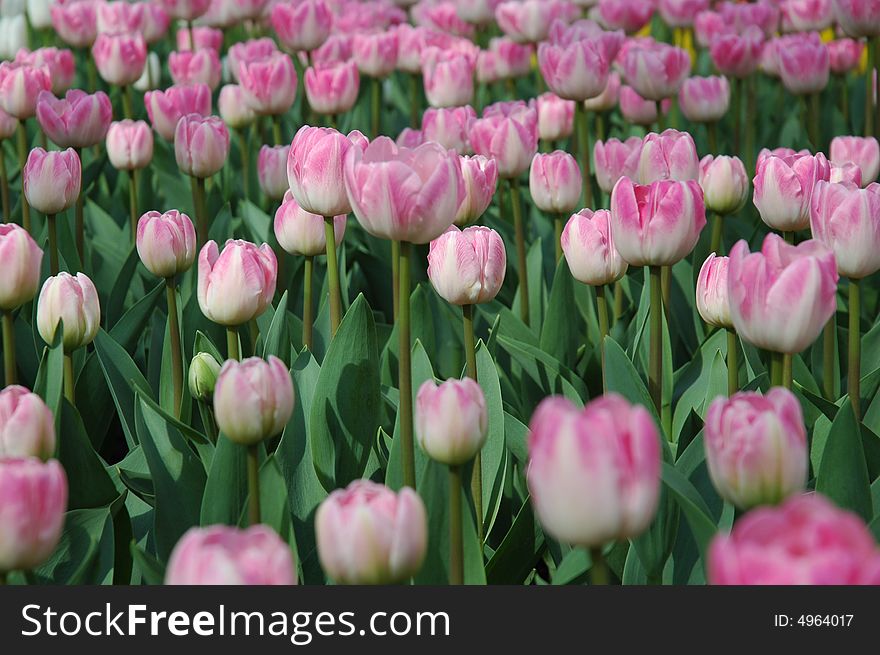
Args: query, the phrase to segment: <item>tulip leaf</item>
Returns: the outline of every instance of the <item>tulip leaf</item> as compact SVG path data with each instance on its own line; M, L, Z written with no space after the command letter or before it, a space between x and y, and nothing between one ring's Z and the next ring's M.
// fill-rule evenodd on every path
M266 359L270 356L275 356L282 360L286 365L289 364L290 350L290 341L288 333L287 308L288 304L288 293L286 290L274 311L271 323L266 331L263 335L263 358Z
M522 584L536 565L545 541L543 532L535 519L530 498L526 498L516 516L512 525L486 566L486 576L489 584Z
M612 337L608 336L604 339L606 375L606 387L609 392L615 392L626 398L629 402L642 405L651 413L659 430L660 426L659 417L646 387L629 358Z
M840 506L858 514L867 522L873 518L873 505L864 449L859 426L850 403L846 402L840 409L832 424L821 459L816 481L816 491L824 494Z
M218 437L215 450L207 476L200 509L200 525L205 526L214 524L237 525L248 493L246 468L246 447L232 442L222 433Z
M710 542L717 531L717 526L711 518L711 513L696 488L678 471L668 463L662 462L661 478L664 485L669 491L683 512L702 556L705 557Z
M76 509L66 513L64 526L59 543L48 560L34 569L33 574L37 584L65 584L70 585L109 582L108 578L113 565L113 553L114 543L112 518L108 507L87 509Z
M506 471L505 425L503 404L500 385L496 366L484 343L480 341L476 348L477 379L485 396L488 418L488 435L487 440L481 452L482 467L482 491L483 519L486 534L490 533L500 506Z
M60 425L60 414L63 385L64 368L63 329L63 322L59 322L52 345L44 349L33 390L42 398L54 415L56 427Z
M63 466L67 475L69 488L68 509L72 510L108 506L118 495L118 491L106 471L104 464L90 443L80 416L76 410L66 399L62 399L57 457Z
M586 334L584 322L579 312L573 310L575 297L574 288L574 281L564 258L557 265L546 313L540 335L540 349L568 367L573 367L578 346L584 341Z

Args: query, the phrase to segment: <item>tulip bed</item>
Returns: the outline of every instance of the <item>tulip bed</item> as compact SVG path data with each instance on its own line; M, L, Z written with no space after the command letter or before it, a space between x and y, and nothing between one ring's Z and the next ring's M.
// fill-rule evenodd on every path
M0 63L0 151L4 220L0 227L0 278L5 386L0 395L0 580L13 584L397 583L432 584L879 584L880 580L880 212L879 104L866 88L880 55L880 5L871 0L725 2L654 0L402 1L379 0L161 1L64 3L32 13L26 33L4 16L3 28L31 45Z

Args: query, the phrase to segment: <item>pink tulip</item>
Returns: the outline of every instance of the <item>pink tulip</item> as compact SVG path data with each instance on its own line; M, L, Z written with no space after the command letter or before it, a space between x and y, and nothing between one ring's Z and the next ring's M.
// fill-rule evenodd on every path
M218 98L218 110L221 117L228 126L236 131L253 124L256 119L256 114L246 101L244 92L240 85L234 84L226 84L221 89Z
M100 306L96 289L91 279L81 272L74 276L62 271L57 275L46 279L40 292L37 308L36 324L40 335L47 344L52 344L59 324L63 322L63 345L65 353L70 353L79 348L86 346L93 341L100 327Z
M422 54L422 72L426 97L430 105L434 107L456 107L466 105L473 100L474 92L474 84L473 80L475 65L475 60L465 55L445 52L437 48L431 47L424 50Z
M506 254L503 241L498 233L489 228L474 226L462 230L452 225L448 230L431 242L428 257L428 276L437 294L453 305L470 305L488 302L495 298L503 282L506 269Z
M288 111L295 101L298 82L297 74L292 59L284 53L278 52L265 58L250 62L242 62L238 70L239 81L247 104L259 115L279 115Z
M542 400L531 419L528 442L529 460L527 479L533 505L539 520L548 534L561 541L581 546L599 546L609 541L636 537L648 527L656 511L660 488L660 436L649 413L644 407L629 404L624 398L615 394L606 394L580 409L564 397L554 396Z
M783 387L774 387L765 395L753 392L739 392L729 398L721 397L715 399L707 409L704 434L706 457L711 479L720 496L740 508L745 509L764 504L776 504L788 497L800 493L806 485L809 461L805 426L800 403L795 395Z
M857 69L860 63L864 47L863 43L853 39L841 38L827 43L827 47L829 51L830 64L830 68L832 72L838 75L844 75L849 72Z
M353 52L352 39L341 34L331 34L322 45L310 53L311 60L314 65L330 63L342 63L352 58Z
M414 5L411 10L411 17L416 25L458 37L474 38L474 27L459 17L454 2L450 1L441 1L433 4L421 2L415 4L409 0L398 0L397 4L409 3Z
M378 33L358 33L354 35L352 42L353 57L361 73L374 78L385 78L395 69L397 62L398 43L396 32L380 32Z
M691 77L683 82L678 95L679 105L684 116L692 122L713 123L721 120L727 112L730 104L730 87L726 78L718 76L710 77Z
M51 92L57 96L63 94L72 87L76 71L73 53L69 50L52 47L45 47L32 51L20 50L16 55L14 63L47 68L51 82Z
M100 76L109 84L120 86L127 86L136 82L143 72L147 55L146 44L141 33L134 34L100 34L91 48L91 53Z
M827 47L815 36L815 38L800 38L788 41L785 48L779 48L778 53L779 73L784 86L793 94L811 94L821 92L828 85L830 70L830 55Z
M53 28L60 38L67 44L73 47L80 48L90 47L94 42L97 32L96 2L69 2L54 4L50 7Z
M837 136L832 139L830 146L830 158L833 163L840 164L851 162L857 165L861 172L861 185L865 186L877 180L880 169L880 145L874 137Z
M140 32L143 22L144 6L137 3L132 3L122 0L115 0L96 4L97 11L96 22L98 33L117 34Z
M417 130L407 127L402 130L395 141L396 145L412 149L422 144L426 141L421 130Z
M518 0L501 2L496 8L495 15L498 26L509 38L519 43L538 43L546 39L552 22L559 16L561 10L560 3L555 0Z
M763 148L760 150L756 159L756 169L760 167L771 155L779 158L785 159L803 156L812 154L809 150L805 149L798 151L785 147L778 147L773 149Z
M394 31L397 36L397 61L396 66L398 70L414 74L420 73L422 64L421 58L423 49L427 46L429 40L433 41L439 37L439 34L425 28L404 23L395 27ZM440 41L432 44L436 47L441 47Z
M281 434L292 415L295 399L293 385L290 373L284 363L276 357L270 355L267 361L254 356L241 361L227 360L221 369L213 394L213 405L218 427L225 436L235 443L245 445L255 445L268 438Z
M665 23L672 27L689 27L693 25L696 15L700 12L707 10L710 4L709 0L659 0L658 6L658 10Z
M459 157L454 151L444 149L436 143L426 143L414 149L400 148L388 137L379 137L364 150L352 147L346 156L344 171L345 188L354 214L366 231L377 237L419 244L429 242L438 237L453 223L464 197L464 184Z
M558 150L551 153L538 153L534 156L530 169L529 184L530 194L535 205L539 210L556 215L570 214L578 206L582 189L581 171L575 158L567 152Z
M753 201L763 221L772 228L782 231L794 231L804 229L809 225L810 200L817 181L822 180L828 181L830 177L830 166L822 153L813 156L809 154L798 154L781 157L773 155L760 158L756 167L757 172L753 181L754 187Z
M449 379L439 385L432 380L425 381L419 389L415 405L415 428L419 444L432 460L451 466L459 466L467 463L481 450L488 436L488 417L484 393L476 381L467 377L463 379Z
M0 279L0 311L11 311L31 300L36 294L39 287L41 272L42 251L27 231L14 223L0 223L0 266L4 272Z
M668 179L680 181L699 179L700 164L693 139L689 133L675 130L670 128L659 134L653 132L648 134L643 141L640 152L637 173L638 182L644 186L655 181Z
M49 91L42 91L37 99L36 115L42 129L48 138L61 148L85 148L98 144L106 137L112 118L112 108L109 97L101 91L91 95L77 89L69 90L64 99L56 99Z
M248 20L254 20L261 19L270 0L233 0L234 12L238 18Z
M263 145L260 149L258 156L258 179L261 190L268 198L274 201L280 201L289 189L289 185L287 177L287 162L290 145L273 146Z
M580 39L565 43L544 42L538 46L538 61L541 72L549 88L560 97L571 100L582 101L601 95L607 84L611 59L607 58L602 42L598 39Z
M275 292L277 275L277 260L271 248L266 243L259 246L249 242L229 239L220 253L215 240L208 241L198 255L198 302L203 314L211 321L228 326L242 325L262 314L270 304Z
M788 22L794 31L802 32L815 31L821 31L829 27L833 20L831 0L787 0L781 7L782 13L782 20Z
M464 199L460 205L455 220L455 226L464 227L478 220L484 213L491 202L497 188L498 176L497 164L494 159L487 158L481 155L470 156L462 156L460 160L464 192Z
M40 397L22 386L12 385L0 391L0 459L32 457L47 460L54 454L56 445L55 422L52 412Z
M858 187L862 187L862 182L861 171L855 163L851 162L845 162L840 165L830 162L830 174L829 181L832 183L839 183L843 182L852 184Z
M733 324L742 338L752 344L775 352L796 353L803 351L814 342L836 310L836 295L838 276L833 252L817 241L811 239L792 247L774 232L765 237L761 252L751 253L744 239L736 243L730 253L728 286Z
M150 211L142 215L137 223L136 245L139 256L145 267L154 275L161 278L171 278L190 269L196 257L196 235L192 220L186 215L174 209L163 214L157 211Z
M573 128L575 105L574 101L564 100L552 93L545 93L537 97L532 103L537 113L539 138L546 141L552 141L567 138L572 134Z
M764 34L759 28L752 26L741 34L733 33L720 35L711 42L710 51L713 62L720 73L731 77L744 78L752 74L757 68L759 63L764 41Z
M476 119L476 113L471 106L463 106L454 108L442 109L429 108L422 116L422 133L424 140L437 142L445 148L454 150L461 155L471 152L468 136L471 126Z
M721 14L715 11L702 11L697 14L694 21L694 32L697 43L701 48L708 49L717 37L723 34L727 34L736 33L735 28L724 19Z
M573 278L583 283L594 286L609 284L623 277L628 267L616 248L611 228L611 213L603 209L597 210L583 209L570 217L561 235L561 246Z
M192 527L181 538L172 552L165 576L165 585L293 585L297 584L295 563L291 549L272 529L264 525L254 525L245 529L217 525L202 528Z
M173 82L179 85L202 83L215 90L221 79L221 65L218 55L214 50L206 49L201 49L194 52L190 51L173 52L169 54L168 65Z
M831 183L820 181L816 185L811 202L811 229L814 238L834 252L838 273L849 278L860 279L868 276L880 269L880 185L871 182L864 190L851 183Z
M633 88L624 85L620 87L619 96L619 103L621 112L624 118L629 122L638 125L650 126L657 121L657 102L642 98ZM664 114L668 111L668 102L664 100L660 107Z
M480 51L477 62L477 80L484 83L523 77L531 71L531 60L535 49L531 45L517 43L508 38L492 38L490 42L489 50Z
M353 149L363 151L364 148L356 146L351 138L332 129L326 128L303 126L294 136L287 163L287 171L289 186L294 197L299 205L307 212L324 216L332 216L348 214L351 210L351 204L346 193L344 182L344 166L348 152Z
M288 50L294 52L302 51L310 52L321 46L325 42L331 31L333 20L333 15L327 3L322 0L302 0L297 2L278 2L272 5L271 12L271 24L282 46Z
M719 535L714 538L708 553L708 580L712 585L875 585L880 584L880 552L869 530L859 518L850 512L839 509L819 494L812 493L792 497L780 506L755 509L737 521L730 535Z
M730 306L728 292L728 280L729 258L711 253L701 266L696 285L696 307L702 319L708 324L715 327L732 328L733 324L730 315Z
M177 125L174 141L175 158L182 173L195 177L204 178L212 176L223 168L229 153L230 139L229 132L224 122L216 116L205 117L194 113L182 117Z
M599 0L598 7L598 17L601 23L608 29L622 29L629 35L639 31L650 21L656 5L652 0L629 0L625 1L615 0Z
M147 113L153 127L166 141L173 141L177 124L181 117L194 113L206 116L211 115L211 90L207 85L203 84L172 86L164 91L155 90L146 92L144 98Z
M742 32L752 26L759 27L768 38L778 30L780 14L778 7L768 2L748 3L723 2L717 5L723 19L733 26L736 32Z
M19 120L27 119L35 115L38 96L41 91L49 91L51 87L51 81L47 67L36 67L26 64L17 64L3 61L0 65L0 109Z
M18 127L19 120L11 115L0 109L0 140L11 138L15 135Z
M68 494L67 481L62 465L56 459L44 463L35 457L0 459L0 572L32 569L47 560L59 542L63 527Z
M170 16L161 5L151 2L143 2L143 18L140 30L147 44L155 44L166 36L170 23Z
M629 178L624 177L617 182L611 194L612 229L617 247L624 260L632 266L656 266L671 265L682 259L693 249L706 222L703 195L698 183L694 179L685 182L668 180L657 181L645 186L634 184Z
M721 215L725 215L737 212L744 206L748 198L749 182L745 168L741 160L736 157L707 155L700 163L699 181L704 195L704 201L707 209Z
M528 168L537 150L537 111L519 100L505 103L496 103L485 109L483 117L473 123L470 136L471 146L476 153L496 159L499 175L503 178L514 178L523 174Z
M853 37L872 37L880 35L880 2L876 0L833 0L833 13L836 20L845 33Z
M622 142L615 138L608 139L605 143L600 140L595 143L593 151L596 178L600 188L606 193L610 193L617 182L621 177L636 178L642 145L642 139L634 136Z
M134 170L144 168L151 163L153 155L153 137L148 125L143 121L133 121L129 119L112 123L107 133L106 142L107 155L112 166L119 170Z
M417 573L421 567L427 550L427 514L424 504L414 490L405 487L396 493L387 487L367 480L355 480L347 488L334 490L319 506L314 520L318 553L322 568L337 584L390 584L403 582Z
M637 45L628 49L622 63L623 73L628 84L634 88L637 93L645 99L657 101L675 96L680 86L690 73L691 64L689 55L685 50L660 43Z
M621 85L620 74L616 71L611 71L608 77L608 81L605 88L600 95L586 100L583 105L588 112L607 112L616 107L619 101L619 96Z
M293 255L314 256L326 254L325 217L304 211L297 203L289 189L284 195L283 202L275 213L274 222L274 232L280 246L287 252ZM341 244L344 237L347 217L343 214L334 217L334 240L337 246Z
M279 51L273 39L266 37L235 43L228 49L226 62L230 75L234 81L238 81L238 73L242 63L249 63L270 57Z
M181 51L205 49L210 49L215 51L219 54L222 48L224 38L222 30L217 29L205 26L194 26L191 31L188 29L181 29L176 32L175 42L177 51ZM193 39L195 43L193 47Z
M457 0L455 3L458 15L462 20L475 25L485 25L492 22L495 17L495 9L502 0Z
M311 108L318 113L324 115L338 115L351 110L357 100L360 83L360 77L355 61L350 60L340 63L317 64L305 70L304 81L305 91Z
M72 148L61 151L46 151L39 147L30 151L23 173L24 194L30 206L44 214L55 215L73 206L80 194L81 180L81 164L79 156Z
M206 13L211 3L211 0L158 0L159 4L165 9L169 16L176 19L186 21L192 21Z

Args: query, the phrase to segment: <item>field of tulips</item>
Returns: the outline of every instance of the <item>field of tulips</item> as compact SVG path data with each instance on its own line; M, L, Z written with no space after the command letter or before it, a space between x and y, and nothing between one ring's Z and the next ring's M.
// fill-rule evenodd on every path
M4 384L0 396L0 582L11 584L880 584L880 152L876 70L880 63L880 0L137 0L1 0L0 5L0 299Z

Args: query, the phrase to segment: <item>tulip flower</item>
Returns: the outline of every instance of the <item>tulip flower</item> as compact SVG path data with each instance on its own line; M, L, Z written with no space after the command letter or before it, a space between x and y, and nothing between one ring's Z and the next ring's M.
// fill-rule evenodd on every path
M227 84L221 88L218 98L218 112L229 128L238 132L241 139L243 129L253 124L256 119L256 113L246 102L243 89L238 84ZM246 149L243 144L241 150L244 159ZM247 171L248 167L243 160L242 169ZM247 179L246 174L243 179Z
M27 64L19 64L3 61L0 65L0 108L6 113L20 120L35 116L38 97L41 91L51 91L51 80L48 69L42 66L38 67Z
M189 366L188 385L191 397L200 402L212 400L217 380L221 369L220 365L211 353L201 352L194 356Z
M50 76L52 93L59 96L65 93L72 87L75 74L75 65L73 53L69 50L52 47L44 47L31 51L21 49L16 54L14 63L46 68Z
M624 143L613 137L605 142L597 140L592 151L595 163L596 178L600 189L606 193L610 193L619 179L623 177L632 178L636 177L642 144L642 140L638 137L630 137Z
M40 281L40 270L43 252L26 230L13 223L1 223L0 228L0 264L4 273L0 278L0 312L10 312L31 300L36 295Z
M288 153L290 149L290 145L272 146L263 145L259 151L258 160L258 178L261 190L270 199L274 201L280 201L289 189L287 174Z
M390 32L355 33L352 42L352 51L353 57L361 73L373 78L371 88L371 137L376 138L381 133L381 113L383 104L381 80L391 74L396 66L398 53L398 37L396 32Z
M78 48L87 48L93 44L97 35L97 4L90 2L67 2L52 5L50 9L53 29L66 44Z
M439 237L431 241L428 257L428 276L436 292L448 302L455 305L466 306L488 302L494 298L500 289L504 279L506 268L506 254L503 241L498 233L489 228L475 226L461 230L453 225Z
M790 92L798 95L817 94L827 86L830 72L830 55L827 47L816 39L802 38L788 41L786 47L778 49L780 77L784 85Z
M40 397L21 386L10 384L0 392L0 459L34 457L46 461L54 455L56 446L55 421L52 412Z
M487 209L496 191L498 179L497 165L494 159L487 158L481 155L465 156L460 158L464 192L464 199L459 207L454 224L459 227L465 227L478 220Z
M538 43L546 39L552 22L560 16L562 10L561 3L551 0L525 0L521 1L503 1L495 8L495 18L499 27L509 38L518 43Z
M567 138L572 134L574 122L575 105L574 101L564 100L552 93L544 93L533 101L538 117L538 133L541 140L549 142Z
M699 177L700 164L693 139L689 133L667 128L662 134L649 133L643 141L640 152L637 173L639 184L647 185L655 181L668 179L680 181L693 180Z
M201 49L196 51L189 51L171 52L168 57L168 65L173 82L180 85L195 84L200 83L205 84L213 90L219 86L221 79L221 64L218 54L212 49Z
M527 170L537 150L537 111L520 101L505 103L496 103L485 110L482 118L476 119L471 128L471 144L475 152L495 159L498 165L499 175L506 179L515 179Z
M790 232L805 229L809 224L810 202L816 183L821 180L829 181L831 168L822 152L815 155L799 154L767 155L759 158L756 168L757 172L753 181L754 187L753 201L763 221L772 228L786 232Z
M36 116L42 129L48 138L61 148L75 148L79 149L93 146L104 140L112 120L112 107L108 96L101 91L91 95L77 89L69 90L64 99L56 99L49 91L42 91L37 97Z
M657 42L637 44L627 50L622 62L623 74L628 84L644 99L658 101L675 96L683 82L689 75L691 66L690 57L685 50Z
M538 46L538 61L541 72L549 88L559 97L580 102L598 96L607 87L609 68L613 58L608 57L602 43L599 39L582 38L560 43L546 42Z
M271 12L271 24L282 46L289 51L296 52L310 52L322 45L330 34L333 23L333 14L327 3L323 0L305 0L297 2L278 2L272 5Z
M295 101L298 82L295 68L292 59L286 54L279 52L262 59L250 62L242 62L238 71L239 81L246 103L259 115L278 116L288 111ZM280 140L280 135L276 135L276 141Z
M739 211L748 199L749 183L745 168L741 160L736 157L706 155L700 163L699 182L703 192L706 209L718 215L713 225L712 239L710 248L714 252L718 252L721 246L722 228L721 217Z
M570 217L562 233L561 242L563 252L573 277L582 283L597 287L613 283L622 277L627 269L627 265L616 248L611 227L611 213L607 210L597 210L583 209Z
M425 141L433 141L448 149L454 150L458 153L463 155L471 152L469 141L469 131L476 118L476 114L472 107L468 106L449 108L429 108L422 116L422 134Z
M129 86L136 82L143 72L147 55L146 44L143 37L140 33L112 34L99 34L91 49L91 53L100 76L109 84L125 87ZM131 108L129 105L126 109L126 117L131 119Z
M758 28L753 26L740 33L733 33L721 34L711 42L710 49L712 60L717 70L723 75L740 79L748 77L757 70L764 42L764 33Z
M270 528L264 525L253 525L245 529L216 525L202 528L196 527L190 528L181 538L172 552L165 575L165 585L293 585L297 583L294 557L290 547Z
M731 328L733 325L730 314L730 304L728 294L728 277L729 257L717 256L713 251L703 263L698 276L696 286L696 307L702 319L708 324L716 327Z
M631 87L625 85L620 87L619 96L619 105L622 114L627 121L639 125L649 126L657 122L658 112L658 103L643 98ZM667 99L660 103L660 109L664 115L668 112L669 106Z
M190 29L180 29L176 32L175 39L175 43L177 51L207 49L211 49L219 53L222 48L224 38L222 30L213 28L208 26L194 26Z
M431 47L424 50L422 54L422 72L426 97L431 107L457 107L469 104L473 100L474 92L474 84L473 79L475 67L475 59L460 53L444 51L438 48Z
M851 162L857 165L861 173L861 186L867 186L871 183L876 181L880 172L880 145L874 137L837 136L832 139L830 146L830 159L832 163L841 165L847 162Z
M491 72L496 81L523 77L531 71L531 62L534 51L533 45L519 43L504 37L490 39L489 49L480 52L478 64L478 79L483 82L494 81L485 78L485 74ZM482 78L479 72L479 67L483 67Z
M582 189L581 172L574 157L565 152L559 150L548 154L539 153L535 155L530 170L529 184L530 194L535 205L539 210L552 214L555 228L556 260L562 259L562 252L560 242L563 225L563 215L569 215L578 206Z
M592 112L600 114L611 110L618 104L621 85L620 74L616 71L610 71L607 83L604 90L598 96L585 100L583 104L585 109Z
M165 9L169 16L176 19L184 21L191 22L206 13L212 0L159 0L159 4Z
M845 33L853 37L875 37L880 35L880 4L875 0L833 0L833 16Z
M29 570L46 561L55 549L61 537L68 497L67 479L62 466L57 460L43 462L36 458L0 458L0 575L16 570Z
M108 157L112 166L117 169L129 171L143 168L149 165L153 156L153 137L149 127L146 122L126 119L111 124L106 135L106 148Z
M657 6L659 12L665 23L672 27L689 27L693 26L695 18L699 12L707 10L710 4L709 0L660 0Z
M844 75L858 68L864 48L864 44L857 40L846 38L841 38L827 43L827 47L829 51L830 65L831 72L837 75Z
M820 494L813 493L794 496L778 507L754 509L739 520L729 535L717 535L709 547L707 580L714 585L809 585L830 584L841 585L880 585L880 552L870 531L856 515L838 508Z
M396 493L385 486L366 480L355 480L347 488L334 490L319 506L314 520L319 560L324 571L338 584L390 584L403 582L419 572L427 550L427 513L423 502L412 488L405 487Z
M630 0L623 2L616 0L599 0L597 16L602 25L611 30L621 29L628 34L633 34L639 31L649 22L656 7L655 3L650 0Z
M730 103L730 87L726 78L714 76L715 77L690 77L683 82L678 95L679 105L684 116L692 122L709 123L710 134L715 128L713 124L721 120L728 111ZM710 147L713 153L715 149Z
M160 278L173 278L189 269L194 262L196 254L196 241L195 232L192 222L188 216L176 210L171 210L163 214L157 211L150 211L141 216L137 226L137 236L136 245L141 261L150 272Z
M171 86L164 91L148 91L144 96L145 107L152 126L166 141L173 141L177 125L181 117L194 113L206 116L211 115L211 89L205 84L198 83L190 85Z
M229 75L236 84L239 80L238 75L242 63L250 63L274 56L279 51L274 41L268 37L253 39L236 43L229 47L226 58L226 65L229 71Z
M304 78L304 85L309 105L315 112L327 116L335 116L350 111L356 102L360 86L360 77L355 61L349 60L345 62L336 63L316 64L305 71Z

